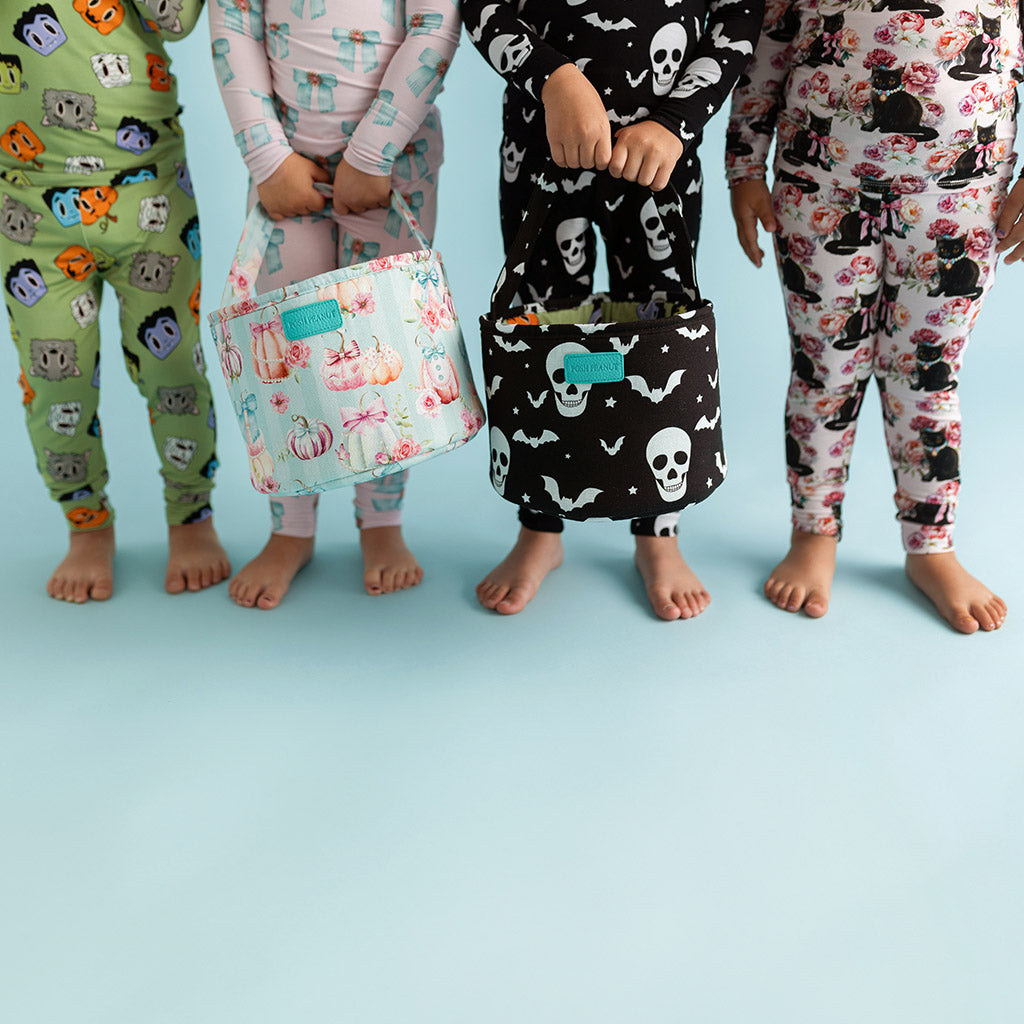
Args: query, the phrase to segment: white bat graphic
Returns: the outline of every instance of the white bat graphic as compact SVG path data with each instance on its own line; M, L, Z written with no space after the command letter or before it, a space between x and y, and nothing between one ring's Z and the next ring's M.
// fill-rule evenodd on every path
M649 114L650 110L645 107L641 107L632 114L619 114L614 108L606 111L609 121L620 125L625 125L637 119L641 119Z
M694 330L684 326L677 328L677 333L692 340L696 340L705 336L709 330L708 326L705 324Z
M558 435L549 430L544 430L539 437L529 437L521 429L516 431L511 440L529 445L533 449L545 444L560 440Z
M476 31L469 33L471 40L475 43L479 43L483 35L483 30L490 19L498 9L500 5L496 3L490 4L483 8L479 25Z
M582 20L587 23L591 24L605 31L617 31L636 27L636 24L628 18L623 18L615 22L601 18L597 13L591 13L583 16Z
M709 383L712 388L717 388L718 384L719 376L719 372L717 369L713 377L709 374L707 377Z
M611 456L615 456L619 451L625 439L625 436L620 436L614 444L610 446L607 442L600 438L599 439L601 445L605 452Z
M633 389L657 405L677 388L685 372L685 369L677 369L672 372L668 379L664 388L651 389L644 378L639 375L631 375L626 377Z
M577 498L573 499L561 496L557 481L550 477L541 475L545 489L562 511L571 511L582 507L593 502L603 491L596 488L586 488L580 492Z
M632 274L634 267L625 268L619 256L616 254L613 258L617 264L621 277L625 280Z
M545 389L536 400L528 390L527 393L527 397L533 407L538 408L543 404L549 392Z
M613 202L605 202L606 209L610 212L614 212L621 205L624 200L625 196L621 196Z
M536 115L538 108L534 107L529 113L530 114L523 113L523 121L528 124L531 123Z
M624 355L629 353L639 341L639 334L633 336L629 343L624 343L620 338L614 337L609 339L611 344L615 350Z
M520 340L513 343L507 341L498 336L494 336L494 342L507 352L512 353L530 350L530 346L526 343Z
M500 375L495 375L490 385L485 386L485 391L488 399L491 399L496 394L500 387L503 377Z
M730 49L742 54L752 54L753 50L752 44L747 40L734 41L725 36L724 32L721 25L716 23L713 27L711 33L711 40L719 49Z
M727 461L723 456L722 452L715 452L715 457L716 465L723 478L725 477L727 470Z
M626 76L629 83L632 88L636 88L641 85L648 73L648 70L644 70L639 76L635 78L626 70Z
M677 270L673 267L667 267L662 272L665 277L680 283L682 283Z
M547 290L543 295L531 284L527 282L527 288L531 295L534 301L543 303L550 299L553 290L553 286L549 286Z
M712 429L718 424L721 414L721 410L719 406L713 418L709 420L706 415L702 416L696 425L695 430L703 430Z
M596 176L594 172L590 171L584 171L575 182L564 181L564 191L568 194L588 188Z

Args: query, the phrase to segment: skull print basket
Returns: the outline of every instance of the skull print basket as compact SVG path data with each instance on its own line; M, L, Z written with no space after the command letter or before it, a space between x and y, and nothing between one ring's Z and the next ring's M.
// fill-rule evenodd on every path
M676 196L663 206L652 203L659 221L651 230L668 230L680 283L679 294L620 298L604 294L508 308L523 281L533 242L542 230L553 199L542 179L533 195L522 226L495 287L489 314L481 317L484 369L488 398L491 482L500 496L532 510L569 519L656 517L704 500L722 483L726 470L721 423L716 332L712 306L699 295L689 234Z
M307 494L373 479L414 465L463 445L479 431L485 419L474 385L459 324L439 253L432 250L401 197L392 193L392 209L405 220L422 250L380 258L320 275L262 295L252 293L274 226L257 203L249 217L226 286L223 307L208 317L222 368L247 449L251 481L257 491L287 495Z

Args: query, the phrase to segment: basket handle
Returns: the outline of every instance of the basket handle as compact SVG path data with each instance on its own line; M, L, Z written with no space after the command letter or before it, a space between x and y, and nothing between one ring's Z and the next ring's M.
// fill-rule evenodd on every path
M526 271L536 240L540 235L560 189L558 168L550 161L548 166L538 178L536 186L530 198L522 224L509 250L506 261L492 292L490 310L491 316L499 316L508 310L526 275ZM694 248L682 210L682 203L674 187L670 183L663 192L670 200L669 206L658 206L658 214L663 217L667 230L675 235L673 250L676 257L676 268L683 288L693 292L696 302L702 302L694 261ZM657 200L657 193L651 192L652 196Z
M253 297L256 293L256 277L261 266L276 222L267 215L261 204L257 202L249 212L221 300L222 307ZM403 219L411 235L423 249L430 249L431 245L405 201L396 190L391 190L390 207ZM329 200L334 195L330 184L316 182L313 186ZM240 274L235 271L244 267L252 268L250 273ZM339 219L329 204L329 215L335 220Z

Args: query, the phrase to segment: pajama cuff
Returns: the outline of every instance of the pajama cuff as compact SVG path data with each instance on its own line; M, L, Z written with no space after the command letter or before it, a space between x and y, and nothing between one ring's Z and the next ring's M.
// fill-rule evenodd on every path
M549 44L534 45L534 50L521 67L505 76L508 83L540 102L544 84L553 72L562 66L575 63Z
M766 180L766 169L762 167L749 166L741 168L726 169L725 175L727 183L730 187L737 184L749 181Z
M274 141L249 152L244 157L246 165L255 184L259 185L268 180L287 158L294 152L290 145L283 141Z

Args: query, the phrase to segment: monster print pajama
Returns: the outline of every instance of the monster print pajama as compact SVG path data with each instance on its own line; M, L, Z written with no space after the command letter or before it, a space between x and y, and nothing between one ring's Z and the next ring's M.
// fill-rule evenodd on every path
M994 227L1013 174L1017 82L1024 67L1018 3L1005 1L988 4L769 0L764 29L746 84L735 92L726 151L730 183L762 178L773 132L777 138L773 198L779 228L774 240L791 336L792 372L786 407L786 454L795 528L837 538L858 413L872 375L878 384L904 547L914 553L951 551L959 484L961 425L957 387L966 345L994 276Z
M403 195L429 238L435 225L437 174L443 158L441 124L434 102L457 46L461 22L453 0L360 0L329 8L320 0L264 0L262 10L234 0L214 0L210 7L214 63L236 140L253 179L249 206L256 201L255 185L264 182L293 151L324 166L333 175L341 156L356 169L374 175L391 174L394 188ZM326 212L277 222L258 282L260 292L367 260L420 248L401 218L391 210L372 210L335 219ZM400 524L406 470L355 487L355 515L361 528ZM273 532L295 536L313 536L317 496L275 497L271 503Z
M695 244L700 228L702 179L697 150L705 124L728 96L749 59L761 25L764 0L635 0L627 5L610 0L463 0L462 12L471 40L506 81L500 198L502 229L506 250L513 244L540 173L552 176L541 91L550 73L567 63L576 63L601 96L614 132L627 125L652 119L682 139L685 148L671 179ZM654 290L679 291L673 276L672 251L650 192L591 171L567 171L557 174L560 192L527 271L525 301L586 295L591 289L596 261L595 224L606 241L612 295L647 301ZM632 521L634 534L675 533L678 515ZM519 520L531 529L558 532L563 521L521 507Z
M179 121L176 88L162 40L190 32L200 12L201 0L146 4L129 0L55 0L16 9L13 21L14 53L0 54L0 105L6 126L0 139L0 254L12 335L18 352L26 420L40 471L74 531L110 526L114 513L105 491L108 475L98 415L100 372L99 310L104 280L113 287L119 301L123 356L129 374L145 399L164 483L167 522L176 525L206 519L216 462L214 416L199 337L200 243L196 206Z

